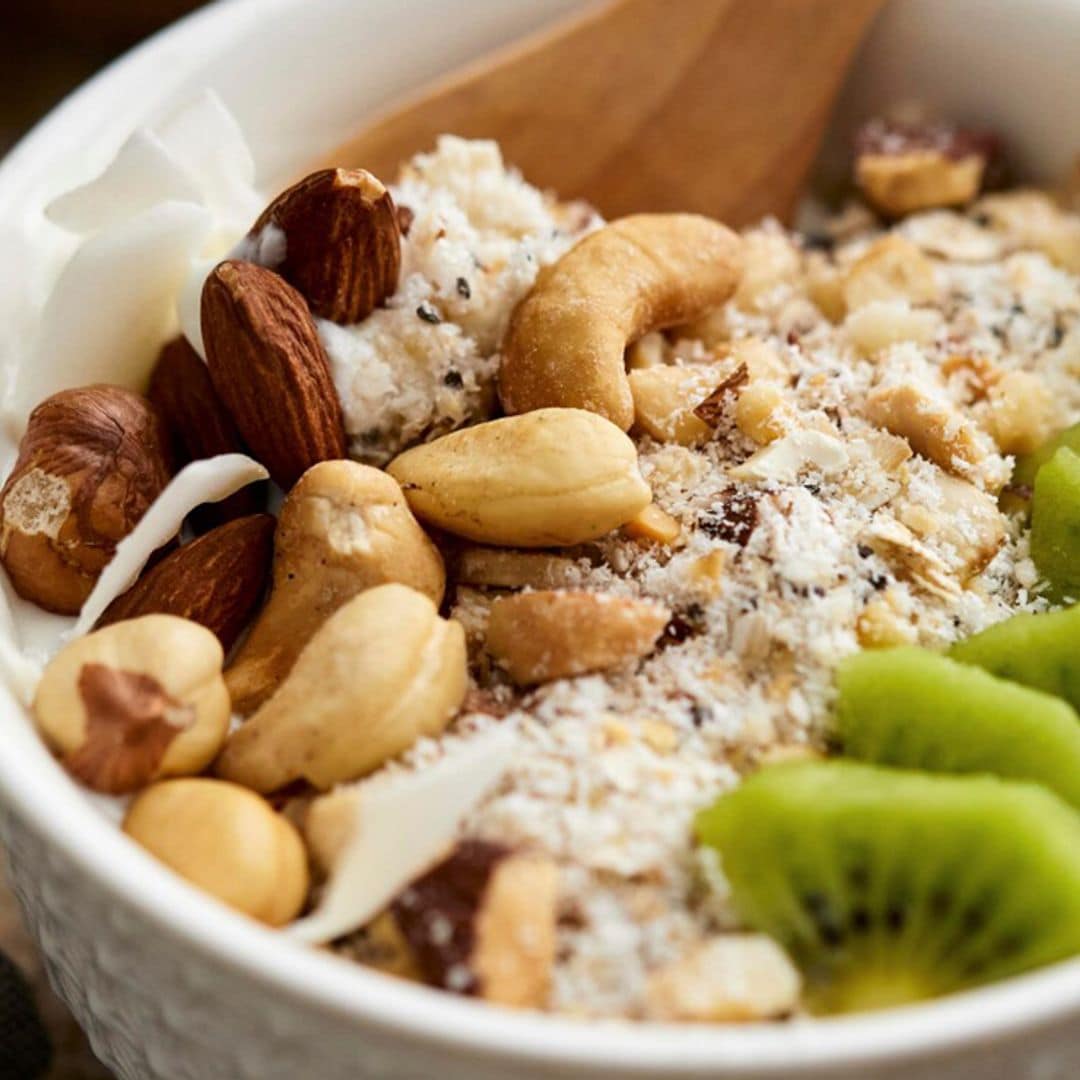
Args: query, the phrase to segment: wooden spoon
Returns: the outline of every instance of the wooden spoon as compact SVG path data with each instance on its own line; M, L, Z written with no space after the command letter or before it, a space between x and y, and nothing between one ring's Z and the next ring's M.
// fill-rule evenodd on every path
M535 184L590 201L609 218L635 211L690 210L707 213L738 227L770 213L789 218L816 153L833 102L854 51L882 0L614 0L565 20L446 77L375 120L327 160L327 164L365 168L386 178L395 175L399 165L445 132L499 140L506 157Z

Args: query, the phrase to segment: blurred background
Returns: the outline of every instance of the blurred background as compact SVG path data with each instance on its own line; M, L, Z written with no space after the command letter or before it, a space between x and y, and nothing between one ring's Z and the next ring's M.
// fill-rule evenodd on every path
M0 0L0 157L59 100L120 53L165 24L202 5L203 0ZM0 857L0 1080L109 1080L110 1074L95 1060L82 1033L58 1000L51 995L36 952L22 929L15 901L4 885L2 861ZM39 1067L47 1059L46 1072Z
M7 151L24 131L62 97L115 56L165 24L202 5L203 0L0 0L0 68L3 90L0 94L0 155Z

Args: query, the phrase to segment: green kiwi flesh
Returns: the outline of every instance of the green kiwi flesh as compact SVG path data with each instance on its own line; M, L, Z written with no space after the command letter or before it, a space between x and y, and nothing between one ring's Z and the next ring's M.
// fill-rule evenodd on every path
M872 763L947 773L985 773L1041 783L1076 807L1080 807L1080 717L1061 699L996 677L980 669L914 646L861 652L844 660L837 669L838 695L832 737L843 755Z
M953 646L948 654L955 660L980 667L992 674L1065 699L1076 709L1080 709L1080 605L1048 613L1015 615Z
M807 1006L815 1013L840 1013L896 1006L963 990L1037 968L1080 952L1080 815L1041 787L987 777L930 775L844 762L779 765L759 772L697 816L699 841L717 849L737 908L746 924L775 938L803 970Z
M1009 485L1003 491L999 501L1001 509L1007 513L1030 513L1032 492L1039 469L1051 459L1060 448L1065 447L1074 452L1080 454L1080 423L1066 429L1030 454L1018 457L1014 469Z
M1041 575L1050 584L1050 595L1056 599L1071 598L1080 599L1080 456L1063 446L1039 470L1036 476L1032 501L1031 532L1031 555Z

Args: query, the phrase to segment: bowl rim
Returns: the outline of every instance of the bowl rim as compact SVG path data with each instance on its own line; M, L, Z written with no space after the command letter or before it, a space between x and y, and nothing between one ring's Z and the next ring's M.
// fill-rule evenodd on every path
M184 883L133 844L99 813L57 813L57 803L78 804L81 793L41 746L41 767L26 768L17 738L0 740L0 793L7 808L115 900L134 909L166 936L299 1004L330 1013L392 1038L402 1038L433 1052L449 1051L494 1063L547 1066L602 1072L617 1069L625 1076L734 1075L793 1077L822 1068L847 1068L919 1060L979 1044L982 1048L1080 1013L1080 957L1027 975L930 1003L853 1017L794 1021L785 1025L696 1026L689 1040L686 1025L585 1020L505 1010L395 979L298 943L281 932L265 929ZM170 25L111 64L65 98L0 160L0 216L19 194L38 157L85 137L84 117L118 105L132 92L144 93L143 72L166 62L192 72L214 48L227 48L234 30L250 30L252 16L299 6L303 0L220 0ZM55 801L40 787L43 774L54 786Z

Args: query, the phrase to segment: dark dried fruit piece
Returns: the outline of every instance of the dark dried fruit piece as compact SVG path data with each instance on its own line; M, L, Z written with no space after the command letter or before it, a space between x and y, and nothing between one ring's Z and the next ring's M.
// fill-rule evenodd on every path
M119 387L100 385L58 392L32 410L13 470L0 493L0 557L19 595L49 610L69 615L78 612L115 549L169 482L170 468L165 429L154 407L142 396Z
M149 400L157 407L168 429L174 461L179 465L228 453L246 453L247 449L231 417L215 391L206 365L184 337L178 337L163 346L151 377L148 393ZM189 518L197 531L202 532L236 518L258 513L265 505L266 484L247 485L228 498L215 503L204 504L193 511Z
M270 514L259 514L230 522L179 548L144 574L135 585L112 603L99 621L98 627L153 613L176 615L201 624L215 633L227 653L259 606L268 581L272 559L275 520Z
M426 981L443 989L480 996L489 1001L517 1007L538 1007L546 1001L555 948L557 872L551 861L539 856L514 852L500 845L470 839L459 844L451 856L405 890L390 908Z
M364 170L336 169L315 172L277 197L253 226L252 236L273 224L285 233L285 258L275 269L304 295L315 315L343 324L359 323L396 290L400 269L401 217L387 188L375 177Z
M217 266L205 283L202 295L202 327L210 376L216 392L229 411L244 441L281 487L288 489L314 463L346 456L346 442L341 405L334 386L327 356L303 297L277 274L248 262L226 261Z
M713 510L698 518L698 528L708 536L745 547L748 543L757 525L758 518L757 495L752 491L735 488L726 492L721 496Z

